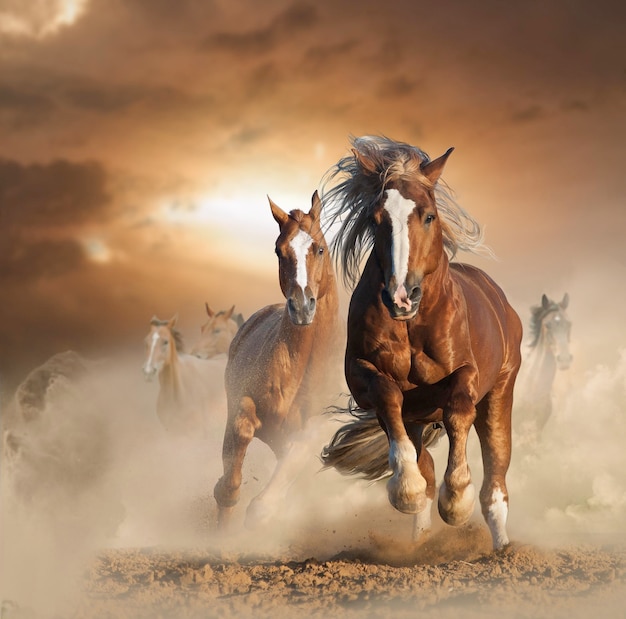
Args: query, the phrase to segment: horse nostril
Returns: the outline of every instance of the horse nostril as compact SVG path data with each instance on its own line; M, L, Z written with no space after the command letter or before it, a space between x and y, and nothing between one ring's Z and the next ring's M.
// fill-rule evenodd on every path
M312 296L309 300L309 308L310 310L314 310L316 306L316 299L313 297Z
M420 300L421 298L422 293L421 288L420 286L414 286L410 291L408 296L411 301L416 302Z

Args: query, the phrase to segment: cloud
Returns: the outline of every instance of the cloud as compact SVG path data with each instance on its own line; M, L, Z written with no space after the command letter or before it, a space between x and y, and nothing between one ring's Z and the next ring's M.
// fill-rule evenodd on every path
M33 0L5 0L0 10L0 34L23 37L42 38L55 34L63 28L72 25L79 18L86 8L88 0L48 0L44 2Z
M78 268L85 264L86 256L83 246L74 236L76 226L107 220L111 197L107 189L107 174L101 165L94 162L80 163L58 160L48 164L35 164L27 165L11 160L0 159L0 281L6 283L24 283L43 277L56 276Z
M101 220L105 217L110 198L107 188L107 175L102 165L96 162L75 163L64 160L57 160L47 164L35 164L25 165L12 160L0 159L0 217L4 223L3 229L12 233L18 228L29 228L52 225L56 226L83 223L89 220Z
M225 31L217 32L206 38L203 44L203 48L208 51L220 50L243 55L253 55L266 53L272 50L285 39L291 39L295 33L305 31L315 26L318 19L318 11L313 5L306 3L295 3L278 15L264 28L243 32Z

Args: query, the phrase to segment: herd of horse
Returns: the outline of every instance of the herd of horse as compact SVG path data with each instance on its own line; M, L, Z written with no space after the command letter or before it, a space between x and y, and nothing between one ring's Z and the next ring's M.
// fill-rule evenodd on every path
M447 465L438 494L438 510L444 522L457 526L466 523L474 510L475 492L465 452L470 428L474 425L480 441L484 470L479 499L496 550L507 544L508 495L505 476L511 460L513 393L521 362L522 324L500 288L486 273L476 267L451 261L458 250L483 250L481 227L454 201L440 177L452 149L433 161L417 147L380 137L353 138L351 154L341 159L325 176L324 208L316 191L308 214L296 209L287 214L270 200L271 212L280 229L275 248L284 302L260 309L239 327L222 330L223 340L230 339L224 377L228 416L223 441L223 473L214 488L219 527L226 527L239 498L243 463L249 443L256 437L268 445L276 455L276 468L268 485L248 506L245 523L251 527L266 521L296 475L303 451L303 432L310 418L323 412L338 393L337 371L343 354L345 380L350 393L350 405L340 410L349 413L348 421L334 435L320 454L325 467L370 479L387 479L388 500L397 510L414 515L414 539L424 536L431 526L431 509L436 493L434 463L428 449L443 432L450 442ZM569 321L565 315L568 298L556 304L544 296L540 307L533 308L528 379L536 410L526 409L524 416L540 432L548 419L554 368L569 365ZM166 427L200 421L190 412L177 418L173 406L182 383L175 356L177 337L173 322L153 319L147 341L149 354L143 371L154 374L160 349L171 360L162 365L158 414ZM352 291L344 337L341 331L335 265ZM184 359L188 364L205 362L219 350L203 328L204 345L197 344ZM337 226L330 253L323 234L322 215L328 227ZM231 320L232 309L222 317Z
M506 475L511 460L513 391L522 362L522 323L499 286L481 269L452 260L458 251L485 252L480 225L456 203L441 176L453 148L434 160L415 146L376 136L352 138L350 154L340 159L324 176L321 195L313 193L310 210L284 211L270 199L270 211L279 228L275 245L282 302L261 308L246 320L233 310L215 312L205 304L208 320L201 328L201 337L186 353L175 318L150 320L143 371L146 379L158 378L157 416L168 433L205 436L211 432L211 408L221 396L226 416L222 450L223 472L214 487L219 529L226 530L239 499L246 451L254 437L268 445L277 458L271 480L246 508L246 526L255 527L269 520L301 469L306 452L307 429L312 419L331 409L345 420L318 455L324 467L372 480L385 480L391 506L414 517L414 540L426 538L435 499L443 522L456 526L466 524L474 511L475 491L467 458L468 433L473 426L479 436L484 473L478 498L496 550L510 543L506 529L508 502ZM523 417L533 423L538 438L550 414L550 395L556 369L568 367L570 322L565 313L569 297L556 304L544 295L540 306L532 309L530 355L525 361L529 399L537 406L523 410ZM448 441L447 464L437 493L431 446L444 434ZM341 321L336 271L352 291L346 321ZM335 405L347 386L348 405ZM325 231L334 230L332 241L327 245Z

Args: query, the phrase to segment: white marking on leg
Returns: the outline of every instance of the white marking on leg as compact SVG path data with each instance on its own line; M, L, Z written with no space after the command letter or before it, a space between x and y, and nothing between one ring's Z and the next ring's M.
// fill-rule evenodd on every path
M401 441L390 440L389 464L393 474L387 484L388 495L391 503L397 509L406 513L416 513L423 510L425 498L426 481L419 470L417 464L417 452L412 442L408 438Z
M426 508L415 514L413 526L413 541L418 541L431 530L431 513L433 500L427 497L426 502Z
M410 303L407 299L404 284L408 271L409 249L408 219L416 205L414 201L404 198L397 189L388 189L386 193L387 197L384 207L390 217L392 228L392 272L395 276L398 287L394 296L394 300L398 306L410 308Z
M297 235L290 241L290 245L295 254L296 262L296 281L303 291L305 290L308 283L308 278L306 264L306 258L313 241L312 237L308 234L300 230Z
M504 497L504 492L497 486L492 493L491 503L487 509L486 519L492 536L494 550L502 548L510 542L506 531L506 524L508 513L508 504Z

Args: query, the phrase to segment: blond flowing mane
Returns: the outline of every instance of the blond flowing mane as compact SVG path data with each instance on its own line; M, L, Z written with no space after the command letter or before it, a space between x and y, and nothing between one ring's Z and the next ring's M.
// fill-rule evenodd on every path
M364 136L350 139L353 149L364 155L375 164L377 173L366 173L353 154L344 157L328 170L322 179L322 198L324 205L325 229L339 225L330 245L337 265L342 270L344 282L352 287L358 280L363 257L371 249L374 240L373 211L380 201L388 184L398 181L412 181L432 190L432 184L421 172L421 167L430 161L429 156L417 147L382 136ZM445 250L451 259L461 250L479 254L491 254L491 250L483 244L483 231L478 222L456 203L449 188L444 181L439 180L434 189L437 208L440 215Z

